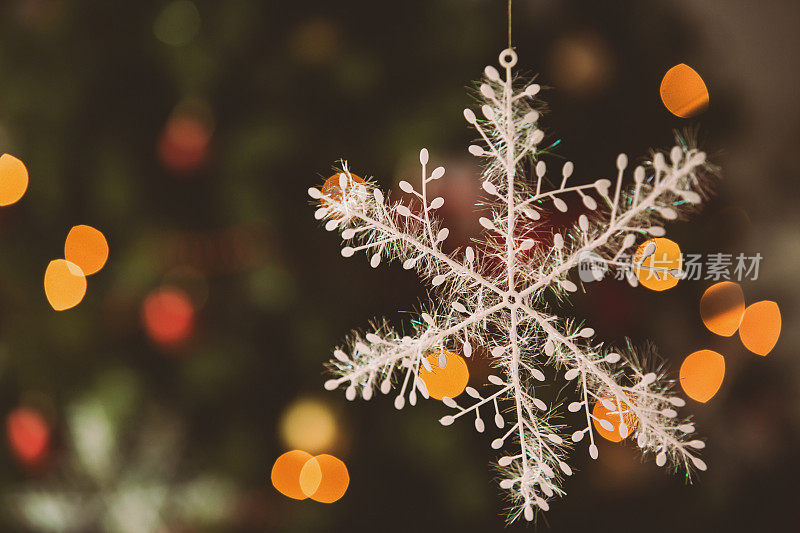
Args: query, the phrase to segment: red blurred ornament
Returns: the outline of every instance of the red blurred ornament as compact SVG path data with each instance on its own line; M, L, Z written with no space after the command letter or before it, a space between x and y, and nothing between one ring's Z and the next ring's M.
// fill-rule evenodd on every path
M207 158L211 135L211 129L206 122L196 116L188 114L175 114L168 120L158 144L158 150L160 158L165 167L177 173L188 174L203 166Z
M172 287L163 287L149 294L143 302L141 312L143 325L148 336L156 343L164 346L173 347L183 344L188 338L194 327L195 311L188 295L182 290Z
M50 436L50 429L45 420L38 412L27 408L17 408L7 415L6 428L9 445L13 453L19 461L27 466L38 466L46 459L49 450Z

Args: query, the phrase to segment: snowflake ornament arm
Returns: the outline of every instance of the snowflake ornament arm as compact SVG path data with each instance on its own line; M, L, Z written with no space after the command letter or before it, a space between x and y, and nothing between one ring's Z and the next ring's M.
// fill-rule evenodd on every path
M554 238L554 254L538 266L536 280L523 291L523 295L534 295L554 283L573 293L575 285L562 277L592 253L592 259L611 267L619 265L621 255L631 249L642 238L663 236L665 232L661 221L675 220L701 203L708 187L709 175L707 171L705 153L676 145L670 152L671 165L666 165L664 153L656 152L648 166L653 169L649 177L644 166L637 166L633 174L635 185L633 191L622 191L624 172L628 165L628 157L621 153L616 160L618 171L613 199L609 194L610 180L601 179L588 186L573 188L563 187L572 172L572 163L564 165L562 188L543 194L538 194L525 202L540 203L545 199L552 199L556 208L565 213L569 208L561 196L572 191L578 191L587 209L595 212L598 203L583 191L592 188L611 209L604 214L594 216L592 221L584 214L578 218L578 227L564 236L557 233ZM645 268L640 264L654 252L654 247L649 247L638 259L636 268ZM543 160L536 163L540 184L546 170ZM628 269L627 274L629 282L635 286L637 282L633 269Z
M591 328L576 329L569 335L561 332L548 321L540 316L535 318L540 325L547 339L544 344L545 354L558 365L562 365L567 369L564 376L567 381L577 380L581 401L569 403L568 410L572 412L584 411L586 416L586 427L573 433L570 439L577 444L589 433L589 454L595 460L598 456L598 450L594 440L593 421L607 431L616 431L623 440L637 428L637 443L642 450L655 453L657 466L664 466L669 458L675 464L706 470L706 464L692 453L692 449L702 449L705 442L698 440L687 440L685 436L694 432L694 427L689 420L679 420L675 407L685 406L685 400L673 395L668 383L654 372L643 373L633 356L625 358L615 351L603 350L602 346L591 346L580 342L595 335ZM590 412L590 403L600 403L608 413L617 416L619 423L616 427L609 420L596 417ZM628 373L614 368L623 368L627 365ZM632 423L639 428L628 427ZM533 310L525 310L533 315Z
M462 255L445 253L440 246L450 232L433 216L445 199L428 199L427 184L444 176L443 166L428 173L429 153L420 151L421 179L418 189L403 180L399 187L415 199L413 203L390 202L374 184L350 173L346 165L320 189L310 188L309 195L321 204L315 215L330 232L338 228L347 244L341 251L346 258L365 250L374 268L385 258L396 258L432 283L435 297L413 322L413 335L404 337L382 322L365 334L355 333L328 365L335 376L324 384L328 390L344 385L347 399L371 399L376 388L385 394L397 387L396 408L417 402L417 392L428 398L427 384L418 376L421 366L430 372L429 354L438 354L439 368L446 368L448 349L471 356L475 345L488 349L499 375L489 376L490 389L483 393L466 386L467 403L444 397L443 403L454 411L439 420L447 426L465 415L472 417L479 433L487 429L481 413L493 412L495 425L505 431L490 444L510 451L499 458L502 488L507 490L514 505L509 517L532 520L538 510L547 511L549 498L563 494L562 478L573 473L565 459L570 447L588 435L590 457L597 458L593 425L617 432L623 438L635 433L641 449L655 453L659 467L671 459L674 464L704 470L706 465L695 454L704 442L687 438L695 429L688 420L679 420L675 408L685 405L654 372L644 372L633 353L625 357L591 340L595 332L548 313L542 295L549 288L565 294L578 289L568 276L587 254L608 268L621 264L619 257L639 240L664 234L662 221L675 219L701 201L709 182L705 154L687 146L671 149L669 166L663 154L656 153L648 165L634 169L632 190L623 185L627 156L618 156L616 183L602 179L588 185L567 186L574 164L562 165L560 186L547 189L547 169L538 147L545 135L538 126L540 114L532 105L540 87L534 83L517 90L512 70L518 60L514 51L508 48L499 55L504 77L492 66L486 67L481 87L481 119L470 108L463 112L483 143L469 146L469 153L483 160L482 187L490 199L491 216L479 217L486 234L480 251L468 246ZM544 366L565 370L564 379L576 381L579 397L567 410L585 413L586 426L572 433L558 423L554 409L536 396L536 385L545 381ZM581 214L574 229L552 235L552 246L545 248L534 236L545 208L568 212L570 197L578 197L591 215ZM528 185L522 178L522 164L535 162L536 185ZM619 421L616 425L592 412L590 405L601 406ZM653 253L647 246L638 264Z

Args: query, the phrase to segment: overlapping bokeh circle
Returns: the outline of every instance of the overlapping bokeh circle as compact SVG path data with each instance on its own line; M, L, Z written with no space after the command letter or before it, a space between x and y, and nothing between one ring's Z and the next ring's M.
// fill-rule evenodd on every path
M332 503L340 499L346 492L349 485L349 474L345 464L340 459L328 454L322 454L314 456L302 450L293 450L283 454L277 458L271 472L271 480L274 487L285 496L295 499L302 500L309 498L322 503Z

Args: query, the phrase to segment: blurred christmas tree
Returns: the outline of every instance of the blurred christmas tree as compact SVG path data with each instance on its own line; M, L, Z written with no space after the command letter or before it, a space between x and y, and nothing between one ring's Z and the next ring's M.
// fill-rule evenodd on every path
M485 443L467 429L443 432L435 420L443 413L432 403L389 423L382 404L340 415L341 397L322 397L332 419L317 409L300 410L300 428L333 422L335 430L326 445L346 461L352 477L348 494L332 506L286 499L268 486L269 467L294 441L285 438L291 409L323 383L319 363L348 329L378 315L396 319L422 295L413 277L398 268L377 276L368 265L317 260L337 255L337 242L320 240L303 204L307 188L322 182L317 172L339 157L354 159L377 176L406 177L414 162L401 159L425 145L452 163L447 217L453 241L469 236L479 181L462 147L472 139L459 114L470 102L462 89L505 42L505 11L489 0L412 0L402 3L308 1L282 4L252 0L155 0L140 2L9 0L0 4L0 149L24 160L30 173L30 187L21 201L0 211L0 406L7 419L8 444L0 462L0 530L220 530L339 531L381 522L387 531L492 531L502 527L492 511L500 505L487 481ZM678 9L660 2L519 2L514 23L520 53L554 90L548 124L571 142L556 151L568 159L579 153L587 175L603 175L620 145L631 154L671 142L670 128L686 125L663 111L657 85L667 67L691 58L695 46ZM582 508L554 509L548 519L565 527L584 528L622 516L631 523L656 511L660 493L679 489L631 462L626 447L601 452L612 457L567 488ZM66 233L80 223L102 229L111 253L78 307L58 313L48 305L42 286L47 262L62 255ZM652 304L650 295L598 286L597 299L577 303L593 321ZM633 311L625 320L625 333L655 340L667 353L683 351L690 335L671 335ZM669 495L683 511L663 527L706 515L707 497ZM720 91L702 123L714 132L736 130ZM685 316L681 302L697 300L689 285L658 304L666 319ZM708 235L683 227L679 236L683 249L701 252ZM610 326L599 332L611 340L623 333ZM470 368L470 374L482 380L488 369ZM396 513L400 499L414 512ZM725 471L724 459L711 456L718 470ZM710 441L723 442L705 422ZM598 304L614 300L613 311Z

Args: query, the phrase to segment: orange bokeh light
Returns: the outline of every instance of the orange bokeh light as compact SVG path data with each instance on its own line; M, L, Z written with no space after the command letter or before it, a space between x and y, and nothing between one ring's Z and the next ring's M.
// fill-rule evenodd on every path
M445 350L445 365L443 369L439 365L439 350L435 350L426 357L431 366L431 372L427 371L422 365L419 369L419 376L424 383L430 396L435 399L440 400L445 397L454 398L463 392L467 385L469 377L469 372L465 360L459 354Z
M346 492L349 486L349 474L345 464L340 459L328 454L313 456L304 451L298 450L293 450L283 454L276 460L271 473L271 480L274 487L283 494L291 498L301 500L309 498L322 503L332 503L340 499Z
M50 439L50 429L43 417L36 411L26 408L17 408L7 415L6 425L8 442L13 453L22 463L28 466L35 466L41 463L46 457L48 452Z
M0 158L0 206L6 206L15 203L21 199L27 189L29 181L29 177L28 172L24 163L15 157L8 154L3 154Z
M322 194L335 200L340 200L342 197L342 189L340 183L340 175L343 173L337 173L327 178L321 189ZM350 173L349 176L354 183L364 183L364 180L360 177L354 174Z
M684 64L678 64L667 71L662 80L660 88L660 95L663 103L669 112L681 118L688 118L705 109L709 102L709 92L701 76L692 68Z
M340 499L346 492L349 485L349 474L345 464L340 460L332 455L322 454L309 459L303 466L299 478L299 484L305 495L316 501L323 503L332 503Z
M704 324L711 332L721 336L729 337L735 333L739 327L745 310L745 303L742 288L738 283L724 281L713 285L706 290L700 299L700 313Z
M86 276L91 275L99 271L104 265L107 260L109 252L108 244L105 237L99 230L87 225L77 225L72 228L68 234L65 243L65 259L79 266Z
M676 269L680 270L682 266L681 250L678 244L668 238L655 238L642 243L638 248L634 256L634 261L637 266L641 263L642 268L635 268L635 272L640 284L651 290L662 291L669 289L677 285L679 279L668 272L661 270L653 270L649 268L671 270ZM645 250L649 242L654 242L656 246L654 253L642 261Z
M596 402L592 412L594 426L598 433L604 438L612 442L620 442L632 434L638 426L638 417L625 404L621 404L618 410L616 406L611 410L607 409L600 401ZM623 420L627 428L627 434L624 438L620 432L619 425ZM605 420L613 425L613 430L604 429L599 420ZM605 401L615 402L614 397L605 397Z
M44 290L49 303L56 311L62 311L73 307L80 303L86 292L87 284L86 279L80 267L63 259L59 259L49 262L44 277Z
M274 487L280 492L286 496L295 499L302 500L308 497L301 488L300 483L300 475L304 465L313 457L305 451L297 450L292 450L281 455L275 462L271 472L271 481Z
M188 295L183 291L174 287L163 287L154 291L146 297L143 303L141 312L143 325L148 336L156 343L167 346L176 346L186 341L193 329L195 318L195 311Z
M725 373L725 361L722 355L711 350L704 349L694 352L685 358L680 368L679 375L680 384L687 396L699 402L704 403L711 399L721 387Z
M765 356L773 349L778 340L780 335L782 322L780 310L778 304L773 301L761 301L750 305L745 309L739 330L739 334L743 345L750 351L758 355Z

